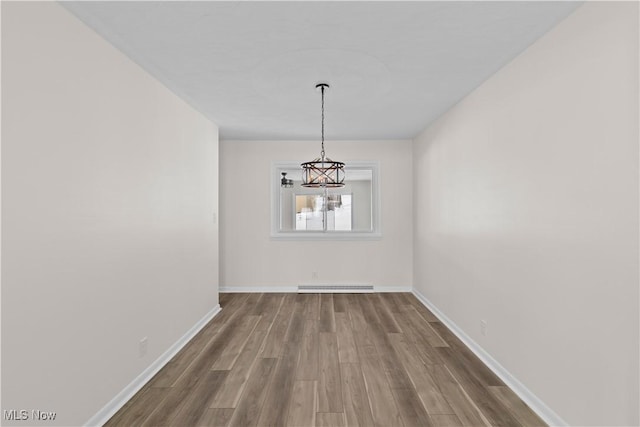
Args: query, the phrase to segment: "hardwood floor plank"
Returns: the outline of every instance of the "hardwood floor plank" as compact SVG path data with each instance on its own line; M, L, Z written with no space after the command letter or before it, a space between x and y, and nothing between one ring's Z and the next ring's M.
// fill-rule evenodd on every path
M292 314L290 324L286 334L283 351L272 380L271 380L258 422L259 426L282 426L286 424L289 410L289 404L292 393L302 337L304 325L303 320L304 303L300 300L294 304L294 313Z
M159 405L157 405L156 409L150 413L148 417L141 423L139 425L152 427L155 426L169 426L174 417L181 408L192 391L191 387L185 387L173 387L169 388L166 396Z
M338 353L340 363L359 363L358 354L353 331L349 316L346 312L340 312L336 313L335 312Z
M284 348L284 341L295 306L295 294L286 294L279 311L270 330L261 353L261 357L268 358L275 358L280 357Z
M249 293L219 293L219 304L222 310L228 309L228 308L242 305L250 295ZM215 317L218 318L222 313Z
M254 366L256 359L258 353L266 336L265 332L268 328L269 324L268 320L261 318L258 324L251 334L237 360L224 382L219 393L217 393L210 406L212 408L236 408L241 395L250 375L251 370Z
M439 348L438 350L445 360L445 364L458 383L460 384L470 398L486 417L491 425L500 426L510 426L519 425L516 419L502 405L494 396L489 393L487 388L488 384L483 383L479 375L468 367L455 351L450 348Z
M398 310L393 312L396 313L406 311L406 307L412 305L410 301L409 302L409 297L413 297L412 293L404 292L400 292L396 293L391 293L392 297Z
M225 427L229 426L232 417L235 409L229 408L211 408L206 410L204 414L198 422L196 427Z
M167 389L149 387L143 389L129 402L128 406L119 412L106 423L104 427L127 427L133 425L138 425L142 423L157 406L161 403L163 399L168 393Z
M284 299L285 295L284 293L270 293L266 294L263 294L263 298L260 300L260 304L256 305L256 306L252 314L255 315L259 315L271 321L274 319L277 314Z
M305 299L305 305L304 314L305 320L311 320L320 321L320 294L304 294L306 298Z
M539 417L521 400L517 396L512 390L505 386L489 386L488 389L496 399L500 401L518 421L523 427L537 427L546 425L543 420Z
M500 386L505 386L504 382L496 375L467 347L450 331L442 324L438 322L434 322L430 325L438 331L439 335L442 336L452 349L448 354L454 354L456 358L462 365L466 366L481 383L485 385ZM442 354L441 350L437 350L438 353Z
M318 412L343 412L340 372L338 357L337 337L335 333L321 333L319 335L319 368L318 391Z
M468 396L463 389L450 372L445 365L433 365L429 367L434 378L439 388L455 413L464 426L474 427L483 426L490 426L490 424L479 409Z
M379 294L368 294L367 296L370 301L374 307L377 315L380 320L380 324L385 332L390 333L401 333L402 331L394 317L388 309L386 305L383 301L385 299Z
M432 422L417 394L413 388L392 388L391 390L400 412L400 415L405 427L426 427L433 426Z
M159 388L163 388L170 387L184 371L186 365L175 362L173 359L163 367L152 379L149 384L150 387ZM198 347L194 347L193 346L194 350ZM193 355L190 357L194 357Z
M439 322L439 319L427 308L411 293L404 293L403 295L408 304L414 307L419 314L425 321L430 322Z
M253 299L247 306L243 308L244 313L251 315L257 316L261 315L264 311L264 307L271 294L267 293L256 293L251 295L257 295L257 297L254 303Z
M347 294L343 293L339 293L337 294L333 294L334 312L337 313L346 313L347 309Z
M367 327L369 327L372 325L380 325L380 320L374 306L373 305L371 299L368 298L368 294L358 295L357 301L359 305L366 323Z
M361 309L359 302L359 295L351 294L347 294L348 307L347 310L354 334L354 338L356 345L358 348L362 347L373 346L374 343L370 336L368 326Z
M170 425L175 426L192 426L196 425L206 412L209 406L209 402L215 397L228 373L228 371L209 371L201 381L193 388L193 392L186 397L180 409L173 418Z
M235 332L226 343L224 348L220 355L212 365L211 370L230 370L239 356L247 341L260 320L260 316L248 315L240 318L239 323L235 330Z
M476 383L481 386L502 386L504 385L500 379L491 372L485 372L489 369L473 354L466 356L460 351L452 348L438 348L436 350L444 362L460 381L461 380L468 382Z
M295 366L297 359L294 355L283 355L277 366L272 380L268 388L268 392L258 421L258 425L263 426L272 426L276 427L285 425L288 417L290 400L293 393Z
M412 343L411 344L403 334L390 334L389 338L394 348L398 354L401 363L407 371L411 381L422 403L429 414L453 414L454 412L438 388L435 381L431 376L427 368L418 356Z
M402 309L398 302L397 295L398 297L399 293L382 293L378 294L382 302L386 307L389 312L395 317L395 313L399 313L402 312Z
M242 314L241 308L250 296L248 293L236 293L224 303L220 302L221 312L214 317L206 329L205 335L209 335L208 338L210 338L217 333L233 318Z
M290 407L287 423L288 426L297 427L314 427L317 409L316 381L294 381L293 392L289 405Z
M383 368L387 376L388 381L391 388L409 388L413 386L406 371L400 362L395 350L389 339L389 334L385 333L381 327L372 324L371 333L374 338L376 350Z
M398 426L402 426L403 424L401 417L381 364L378 358L375 348L368 348L360 353L361 368L366 389L375 426L383 427Z
M269 336L275 324L275 319L280 312L285 300L285 294L279 293L267 294L259 314L262 319L261 321L254 331L254 333L260 333L264 335L264 339L258 351L258 354L264 356L264 350L268 343Z
M248 293L246 298L241 307L242 313L245 315L256 315L253 311L259 311L261 306L260 300L264 297L264 293Z
M437 350L426 342L427 341L418 340L412 342L413 346L416 348L417 354L422 360L426 365L444 364L444 362L440 356Z
M242 397L229 423L230 426L245 427L257 426L258 422L259 416L266 397L268 388L266 385L270 383L276 367L278 359L272 358L259 358L256 362L255 368L251 373L247 384L242 394Z
M235 293L221 293L223 292L219 293L219 303L221 306L227 302L231 300L237 295L239 294Z
M319 321L317 320L306 319L304 322L304 329L300 349L300 353L295 376L296 380L318 380L319 352Z
M228 343L232 341L237 329L241 323L237 320L243 318L241 317L235 317L218 332L204 347L184 370L172 385L173 388L190 388L209 371L211 367L225 350Z
M456 415L452 414L434 414L430 415L436 427L464 427L461 421Z
M320 295L320 317L319 332L335 332L334 304L333 303L333 294L328 294L324 293Z
M242 313L238 310L247 299L249 294L233 294L232 298L227 295L223 310L206 325L158 374L154 377L150 386L155 387L168 387L172 386L194 360L207 346L210 341L224 328L230 323L234 322Z
M397 315L402 318L403 318L416 339L423 340L430 344L433 347L447 347L449 346L445 340L441 337L431 325L431 324L425 321L424 319L412 305L404 312Z
M347 426L345 419L345 415L342 413L316 413L316 427L343 427Z
M341 377L341 385L344 408L344 412L346 416L346 425L353 426L367 427L373 425L373 418L365 385L359 363L340 363Z
M413 344L420 358L426 364L441 364L443 363L439 355L431 345L425 340L421 336L416 330L412 323L404 313L405 312L396 313L396 318L399 325L403 332L404 337Z

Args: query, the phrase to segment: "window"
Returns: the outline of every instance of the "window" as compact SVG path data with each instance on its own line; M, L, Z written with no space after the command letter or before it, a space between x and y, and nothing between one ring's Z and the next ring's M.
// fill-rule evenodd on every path
M302 178L300 163L275 163L272 168L272 239L344 239L351 240L380 238L379 212L378 164L374 162L348 162L345 167L345 186L341 188L327 189L306 188L301 186ZM287 178L293 181L292 187L284 187L280 185L283 171Z
M349 231L352 231L352 211L351 206L352 194L337 194L333 193L326 196L322 194L309 194L303 195L295 194L295 230Z

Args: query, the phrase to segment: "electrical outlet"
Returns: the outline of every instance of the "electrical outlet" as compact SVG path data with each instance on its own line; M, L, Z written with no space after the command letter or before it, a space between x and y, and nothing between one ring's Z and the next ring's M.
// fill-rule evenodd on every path
M148 348L148 339L147 337L143 337L139 342L139 357L141 358L145 356L146 356Z
M481 320L480 322L480 326L481 334L484 336L488 335L487 334L487 321L485 320Z

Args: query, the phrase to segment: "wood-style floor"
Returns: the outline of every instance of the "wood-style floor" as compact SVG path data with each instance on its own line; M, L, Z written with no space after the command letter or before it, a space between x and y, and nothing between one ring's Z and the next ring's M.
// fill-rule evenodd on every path
M545 424L508 387L487 368L428 310L413 295L406 293L384 294L220 294L220 302L223 310L108 422L106 426L357 426L539 426Z

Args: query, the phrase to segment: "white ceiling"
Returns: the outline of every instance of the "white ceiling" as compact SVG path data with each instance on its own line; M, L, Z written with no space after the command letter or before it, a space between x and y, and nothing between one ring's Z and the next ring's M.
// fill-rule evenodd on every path
M326 96L326 139L410 139L573 11L580 2L217 2L190 1L178 2L64 2L63 5L219 126L221 139L318 139L320 131L320 95L313 88L318 81L327 81L332 85Z

